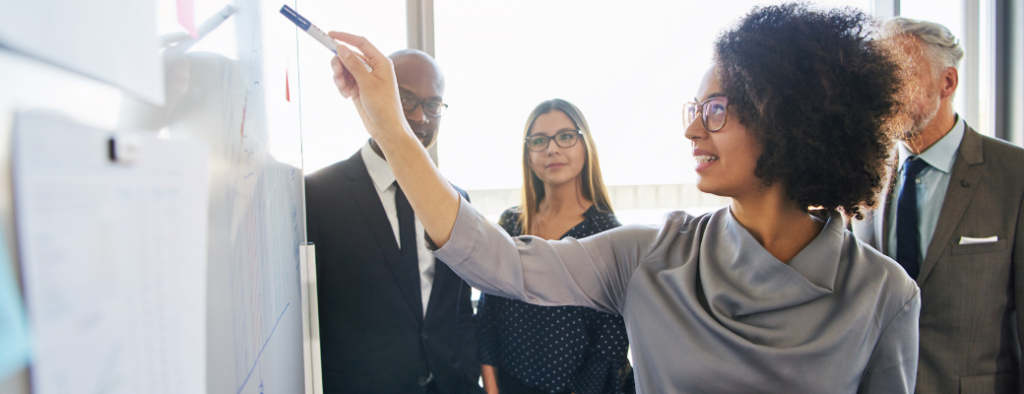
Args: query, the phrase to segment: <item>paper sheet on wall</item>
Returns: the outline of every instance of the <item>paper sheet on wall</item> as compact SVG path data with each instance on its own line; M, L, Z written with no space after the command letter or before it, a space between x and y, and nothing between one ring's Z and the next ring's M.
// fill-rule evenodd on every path
M156 0L88 0L34 0L28 1L0 0L0 44L31 56L125 89L142 99L156 105L164 105L163 63L159 55L159 40L157 36Z
M19 246L34 353L32 376L33 393L205 393L206 271L208 200L208 147L201 143L160 140L148 134L117 133L89 128L50 116L30 113L16 117L12 163ZM112 136L117 144L130 144L135 161L115 163L110 159L109 142Z

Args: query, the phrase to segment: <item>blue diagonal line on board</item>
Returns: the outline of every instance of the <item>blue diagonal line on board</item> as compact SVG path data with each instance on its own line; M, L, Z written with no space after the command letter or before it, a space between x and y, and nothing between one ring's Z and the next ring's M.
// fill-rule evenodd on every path
M236 393L240 394L243 389L247 383L255 369L258 364L261 355L264 350L272 337L280 321L284 314L287 310L291 303L287 303L285 307L274 326L270 334L260 350L253 365L244 381L238 389Z

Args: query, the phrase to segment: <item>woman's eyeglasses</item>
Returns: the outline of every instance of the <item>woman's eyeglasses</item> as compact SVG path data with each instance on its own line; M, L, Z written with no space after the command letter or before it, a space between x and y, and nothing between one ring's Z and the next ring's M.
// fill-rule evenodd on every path
M725 125L727 116L728 98L719 96L710 98L701 103L691 102L684 104L683 111L684 128L688 127L701 115L702 124L707 131L712 132L718 131Z
M570 148L577 144L582 135L579 130L563 130L551 137L539 134L526 137L525 142L528 149L534 152L540 152L547 149L551 140L555 141L556 145L562 148Z

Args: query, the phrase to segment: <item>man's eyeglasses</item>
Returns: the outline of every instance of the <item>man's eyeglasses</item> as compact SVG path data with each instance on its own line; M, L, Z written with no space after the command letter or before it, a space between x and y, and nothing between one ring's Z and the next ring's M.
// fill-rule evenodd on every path
M702 124L707 131L712 132L718 131L725 125L727 116L728 98L719 96L710 98L701 103L691 102L684 104L683 111L684 128L689 127L697 118L699 113L701 116Z
M448 105L440 101L431 99L420 100L420 99L404 96L400 97L401 104L405 112L411 112L421 105L423 106L423 111L427 116L434 117L438 117L442 116Z
M562 148L570 148L577 144L582 135L579 130L563 130L551 137L541 134L528 136L525 140L525 143L529 150L536 152L540 152L547 149L551 140L555 141L556 145Z

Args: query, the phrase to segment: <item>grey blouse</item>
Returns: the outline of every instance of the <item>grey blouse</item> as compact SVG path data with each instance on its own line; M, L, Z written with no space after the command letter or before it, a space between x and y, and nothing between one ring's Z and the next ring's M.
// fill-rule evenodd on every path
M841 216L833 211L821 233L787 265L774 258L733 217L728 208L696 217L680 212L670 214L663 226L625 226L579 240L547 241L530 235L512 238L462 200L450 240L434 254L473 286L485 292L541 305L580 305L623 315L631 342L638 392L651 393L913 393L918 356L919 289L896 262L860 242L844 228Z

